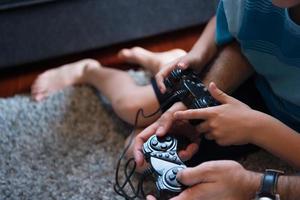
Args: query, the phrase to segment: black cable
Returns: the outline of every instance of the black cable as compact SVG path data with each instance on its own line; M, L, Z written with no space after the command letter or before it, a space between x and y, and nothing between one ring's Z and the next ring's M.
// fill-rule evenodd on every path
M141 113L144 118L149 118L153 116L159 112L160 110L160 108L153 113L149 115L145 115L143 111L143 109L139 109L136 115L134 126L133 130L130 136L129 141L127 145L124 149L118 161L116 169L115 178L115 182L114 189L116 193L128 200L131 200L137 198L139 194L139 186L137 191L135 189L130 179L134 173L136 168L136 163L134 161L134 158L131 158L126 162L124 171L125 176L125 180L123 184L121 186L118 179L119 177L119 171L122 159L124 158L126 153L131 145L135 135L135 131L138 123L138 118L140 114ZM131 189L132 189L133 195L134 196L130 196L123 190L128 183ZM127 169L129 165L130 162L134 162L133 167L128 176L128 174Z
M127 200L133 200L139 197L140 192L142 193L142 197L145 198L145 193L143 189L143 183L145 178L152 173L151 169L146 170L142 175L142 176L138 184L137 190L135 189L133 184L130 180L134 173L136 168L136 163L133 158L131 158L126 162L124 170L125 179L124 183L120 186L119 179L119 173L121 162L125 156L126 153L131 145L135 135L135 131L137 127L139 117L140 113L144 118L148 118L152 117L158 113L161 109L162 108L172 102L173 100L178 98L178 96L181 96L186 94L186 90L181 90L177 91L162 104L156 111L146 116L142 108L138 110L135 119L133 130L130 136L129 141L127 145L123 150L119 159L117 163L115 175L115 180L114 189L116 193L123 197ZM129 196L126 192L124 188L125 188L128 183L132 191L133 195ZM133 166L130 172L128 170L130 163L133 163Z

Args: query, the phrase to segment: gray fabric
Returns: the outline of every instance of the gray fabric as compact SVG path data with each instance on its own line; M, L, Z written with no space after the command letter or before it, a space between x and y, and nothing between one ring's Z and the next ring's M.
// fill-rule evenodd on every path
M42 103L32 102L28 96L17 96L13 98L0 100L0 199L83 199L117 199L113 191L114 173L114 167L124 141L124 135L129 133L130 129L115 117L110 110L104 109L100 104L98 99L89 88L82 87L76 89L70 88L51 97Z
M101 103L95 91L89 87L71 87L57 93L40 103L33 102L28 95L19 95L5 99L0 99L0 200L7 200L32 199L30 200L51 199L81 200L92 199L123 199L116 196L113 189L115 166L123 145L125 137L130 133L131 128L120 120L113 112L109 106ZM294 171L284 163L264 152L260 152L250 156L245 160L240 161L248 168L262 171L266 168L284 169L290 172Z
M148 37L205 23L214 13L216 4L215 0L141 0L74 0L61 0L53 2L15 9L0 11L0 44L1 48L0 59L0 68L9 68L16 65L26 64L71 54L80 53L84 51L93 50L121 43Z

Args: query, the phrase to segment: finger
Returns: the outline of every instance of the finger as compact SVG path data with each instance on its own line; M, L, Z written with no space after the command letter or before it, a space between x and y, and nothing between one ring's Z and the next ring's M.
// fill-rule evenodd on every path
M187 62L181 61L182 62L178 62L176 66L177 67L184 70L188 68L188 66Z
M181 103L176 103L171 107L164 113L162 115L157 121L157 122L159 125L159 126L156 132L156 135L160 137L164 136L171 128L173 124L173 123L176 119L174 117L173 113L180 110L184 110L187 108Z
M216 199L214 193L215 195L216 189L216 185L213 183L205 183L201 184L197 184L193 186L186 189L177 196L169 200L201 200Z
M174 113L174 117L179 120L184 120L197 119L201 119L205 120L209 118L212 114L216 107L207 107L209 108L195 109L191 109L184 111L178 111Z
M199 133L207 133L210 129L210 127L208 121L203 121L205 122L201 122L197 127L196 125L196 131Z
M193 143L189 144L185 150L181 150L179 153L179 158L180 156L181 160L185 161L190 160L193 156L194 155L196 154L199 148L199 144L197 143Z
M187 186L192 186L196 184L205 182L209 180L208 173L206 172L209 172L210 168L206 166L211 166L205 163L203 163L193 168L187 168L182 170L178 172L177 176L177 180L181 182L183 184Z
M157 84L159 88L162 93L165 93L166 89L164 82L165 78L167 78L171 72L172 71L176 68L186 69L188 66L189 65L185 62L177 62L177 59L176 61L171 63L170 66L171 67L166 67L162 69L157 73L155 77Z
M233 102L237 102L235 101L237 100L232 97L228 95L218 88L214 82L211 82L209 85L208 89L211 95L218 101L223 104Z
M156 198L154 196L150 195L149 194L146 198L146 200L156 200Z
M144 158L142 152L142 147L144 143L144 141L140 138L137 137L135 141L134 148L134 158L137 165L139 167L143 166L144 162Z
M173 123L175 119L173 117L173 113L171 111L167 111L158 119L157 124L158 122L158 130L157 128L156 134L157 136L162 137L170 130Z
M169 76L168 75L172 72L171 71L175 69L176 65L175 61L174 63L171 63L169 67L166 67L162 69L157 73L155 77L158 87L162 93L165 93L166 89L164 82L165 78Z
M198 184L199 185L196 185L192 187L190 187L186 189L177 196L169 200L200 200L200 199L202 200L201 196L204 196L202 195L202 191L201 189L202 185Z
M153 135L154 135L158 127L158 125L159 124L155 123L149 126L136 136L134 146L134 155L135 161L140 168L142 166L144 161L144 157L142 151L143 144Z
M186 190L185 190L182 192L177 196L170 199L171 200L192 200L192 198L190 194L190 192L186 192Z

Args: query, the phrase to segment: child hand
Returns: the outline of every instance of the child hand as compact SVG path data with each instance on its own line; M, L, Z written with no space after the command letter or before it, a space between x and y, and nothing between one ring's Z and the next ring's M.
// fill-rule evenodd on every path
M177 68L183 69L183 70L188 68L191 66L195 67L194 66L197 61L198 58L192 54L190 53L188 53L188 54L170 63L169 64L169 65L164 67L157 73L155 77L157 84L159 88L162 93L165 93L166 89L165 84L164 86L164 81L174 69Z
M179 110L185 110L186 108L182 103L178 102L179 103L176 103L167 111L155 122L149 126L136 136L134 146L134 157L138 167L143 166L144 162L144 157L142 151L142 147L145 142L153 135L155 134L159 137L162 137L166 135L173 127L175 127L174 125L178 125L180 122L175 123L174 112L178 111ZM187 147L179 152L179 157L183 160L189 160L198 150L198 143L200 142L199 135L195 134L195 131L187 131L185 128L184 134L191 142ZM178 131L178 127L176 127L176 131ZM176 134L180 134L180 131L179 133Z
M183 111L179 111L174 113L174 117L181 120L192 119L203 119L204 121L196 127L197 131L205 135L206 139L214 140L220 145L240 145L244 144L251 143L253 135L255 135L255 127L262 113L252 110L249 106L226 94L219 89L217 87L214 83L210 83L209 87L209 91L214 98L219 101L222 105L218 106L205 108L201 109L196 109Z

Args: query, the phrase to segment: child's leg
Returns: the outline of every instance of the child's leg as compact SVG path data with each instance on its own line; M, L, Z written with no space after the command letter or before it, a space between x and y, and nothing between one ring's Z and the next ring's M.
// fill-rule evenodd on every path
M88 59L80 61L62 66L58 68L47 71L38 77L32 87L32 95L35 100L41 100L56 91L64 88L64 87L76 84L90 84L99 90L102 94L108 98L118 116L127 122L133 124L135 120L135 116L139 108L143 108L145 114L150 114L159 108L159 104L157 100L153 89L151 85L145 86L140 86L136 85L133 79L125 71L103 67L96 60ZM139 125L145 125L150 123L160 115L158 113L156 116L145 120L140 116Z
M159 109L159 103L157 99L153 89L151 85L141 86L136 85L133 79L129 76L127 72L115 69L103 67L91 67L86 69L84 75L84 82L94 86L105 96L109 99L116 114L125 121L131 124L134 124L136 115L139 109L143 109L145 115L149 115ZM138 122L138 126L143 126L147 125L151 123L161 115L159 111L155 116L146 119L140 115Z
M140 47L133 47L135 48L128 49L124 49L119 52L118 56L125 61L131 63L137 64L147 69L154 75L163 67L174 60L187 54L184 50L180 49L173 49L168 51L162 52L152 52L147 50Z
M102 67L96 60L88 59L80 61L62 66L58 68L47 71L38 77L32 87L32 95L35 100L42 100L50 94L67 86L86 83L95 87L110 100L115 111L122 119L132 124L134 123L136 113L142 107L146 115L152 113L159 108L159 104L157 100L153 89L151 85L145 86L137 86L129 75L125 71ZM166 63L184 54L185 52L178 50L172 50L168 52L160 53L153 53L140 48L132 48L134 49L121 51L120 54L124 59L137 64L143 65L150 70L157 69ZM155 120L160 115L158 114L150 119L139 118L139 126L143 126L149 124ZM127 51L126 55L122 55Z

